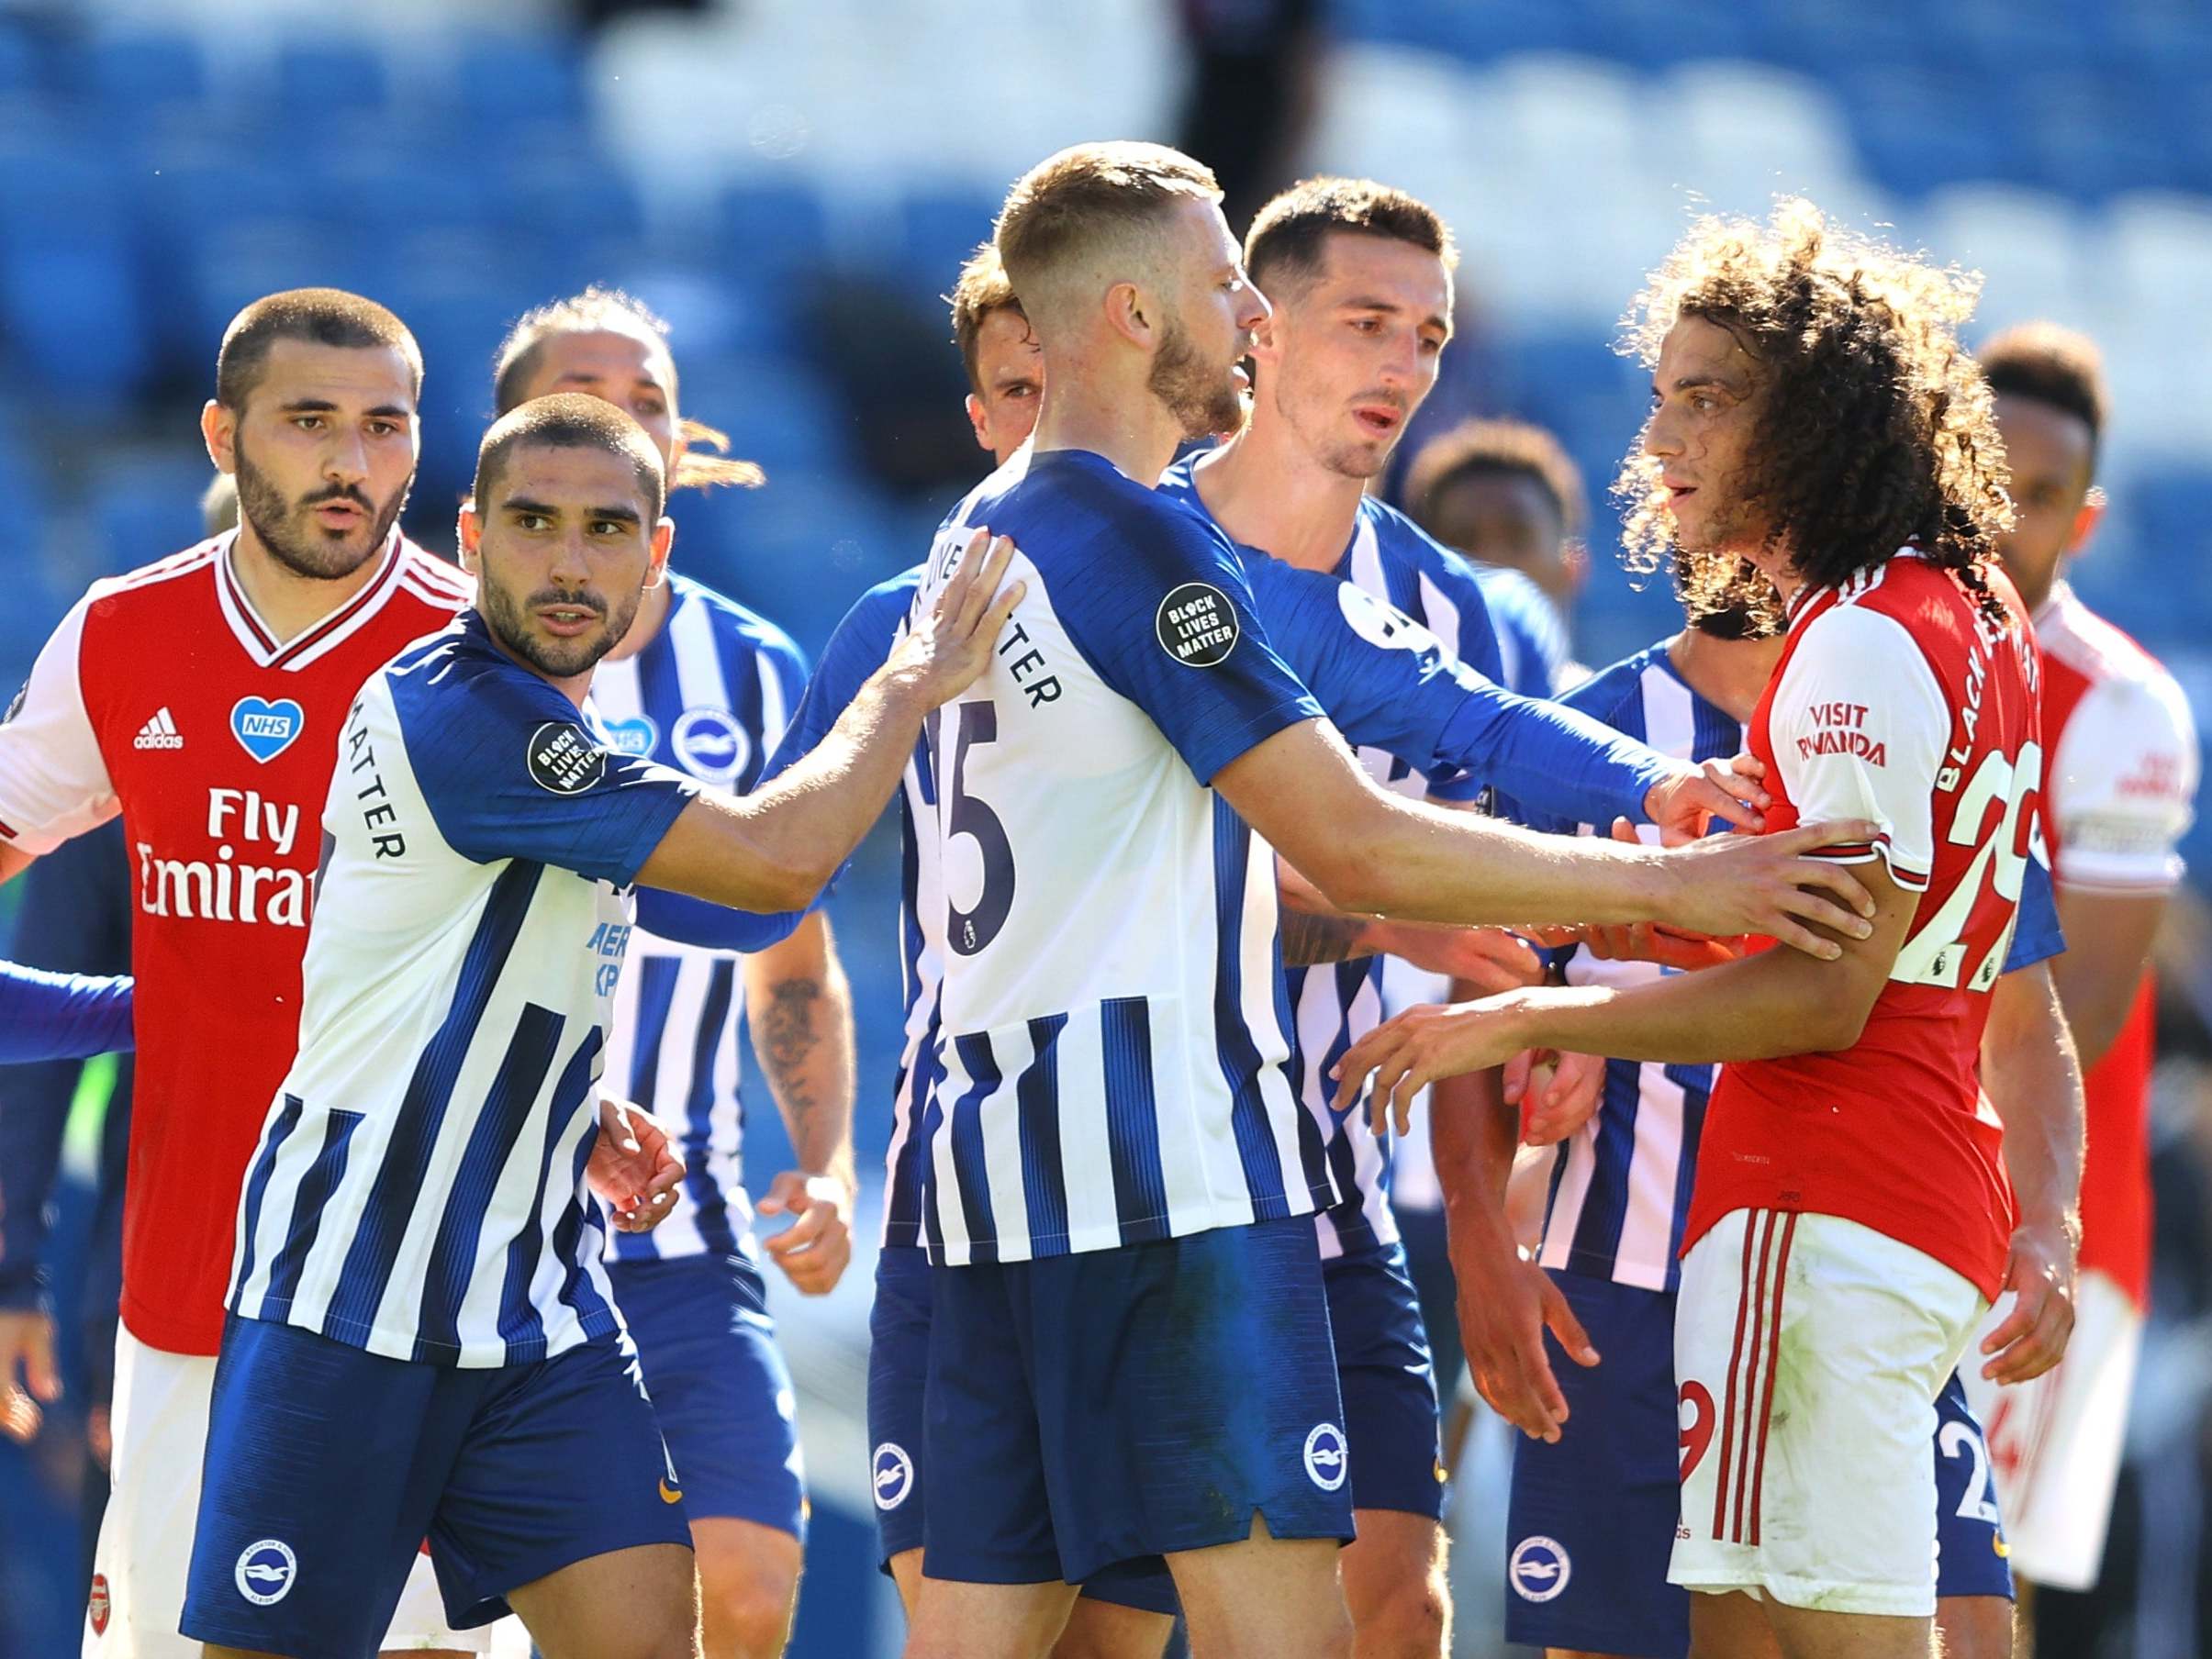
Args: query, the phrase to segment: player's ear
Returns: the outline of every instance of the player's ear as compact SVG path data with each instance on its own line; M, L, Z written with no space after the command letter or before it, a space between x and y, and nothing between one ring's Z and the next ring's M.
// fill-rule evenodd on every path
M978 447L988 451L994 451L988 429L988 412L982 399L971 392L965 399L965 407Z
M462 563L471 573L479 573L479 552L482 527L474 496L464 499L459 510L457 519L457 538Z
M1104 303L1108 325L1121 337L1146 350L1151 350L1156 341L1157 300L1135 283L1124 281L1112 285L1107 292Z
M665 579L666 565L672 547L675 526L672 518L662 516L654 526L651 538L651 556L643 585L645 588L659 586Z
M2086 545L2108 507L2108 497L2102 487L2093 485L2086 494L2083 505L2076 515L2065 551L2070 555L2080 552Z
M236 469L235 450L236 418L234 413L211 397L204 406L200 422L204 441L212 463L224 474L233 474Z

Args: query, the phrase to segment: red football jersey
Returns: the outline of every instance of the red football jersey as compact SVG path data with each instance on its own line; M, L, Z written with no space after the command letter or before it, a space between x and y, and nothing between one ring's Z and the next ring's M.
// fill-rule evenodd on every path
M2034 618L2044 663L2043 729L2047 752L2046 813L2055 879L2068 892L2134 896L2163 895L2183 874L2176 848L2190 823L2201 762L2187 701L2169 673L2130 637L2093 613L2061 582ZM2081 1268L2111 1276L2142 1308L2149 1302L2152 1222L2148 1119L2154 1042L2151 986L2146 974L2127 1022L2106 1053L2085 1075L2087 1144L2083 1178Z
M1960 1272L1994 1301L2000 1288L2014 1215L1997 1119L1979 1088L1979 1051L1992 988L2005 962L2027 859L2039 854L2041 771L2035 641L2008 584L1992 577L2016 616L2011 630L1994 629L1957 579L1907 550L1840 588L1804 592L1793 607L1786 648L1751 720L1749 748L1769 768L1769 828L1853 817L1882 826L1874 844L1827 850L1842 863L1883 858L1898 885L1922 892L1905 945L1852 1049L1725 1066L1704 1123L1684 1248L1735 1208L1775 1208L1842 1216L1910 1245Z
M320 820L344 717L365 679L411 640L446 626L474 591L462 572L395 535L372 579L323 622L281 644L259 618L230 570L229 535L90 589L43 648L17 708L0 729L0 836L35 853L122 813L135 892L133 957L138 1057L125 1205L122 1319L139 1340L170 1353L214 1354L218 1347L242 1176L268 1108L294 1055Z

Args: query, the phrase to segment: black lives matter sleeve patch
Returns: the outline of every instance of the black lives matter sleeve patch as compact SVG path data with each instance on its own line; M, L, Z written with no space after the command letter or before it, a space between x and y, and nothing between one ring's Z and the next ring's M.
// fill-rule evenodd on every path
M604 774L608 755L578 723L555 721L542 724L531 733L527 751L528 770L533 781L550 793L565 796L581 793L597 784Z
M1229 657L1240 636L1240 625L1234 606L1226 595L1210 585L1193 582L1179 585L1165 596L1156 615L1156 633L1164 650L1178 662L1193 667L1212 667Z

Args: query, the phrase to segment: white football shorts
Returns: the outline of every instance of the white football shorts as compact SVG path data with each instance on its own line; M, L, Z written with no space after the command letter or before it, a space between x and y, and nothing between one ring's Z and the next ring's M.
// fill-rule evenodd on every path
M1974 1285L1918 1250L1841 1217L1765 1210L1731 1212L1691 1249L1681 1271L1674 1342L1681 1447L1681 1505L1669 1578L1696 1592L1746 1591L1797 1609L1925 1618L1935 1612L1936 1483L1930 1448L1938 1422L1935 1402L1987 1306Z

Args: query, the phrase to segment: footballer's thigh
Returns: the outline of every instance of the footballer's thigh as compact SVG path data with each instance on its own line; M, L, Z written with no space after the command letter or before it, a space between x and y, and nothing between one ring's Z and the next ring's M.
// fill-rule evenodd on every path
M1335 1575L1337 1546L1326 1539L1277 1539L1269 1533L1264 1515L1255 1515L1250 1536L1244 1541L1167 1556L1185 1612L1193 1659L1351 1659L1354 1631Z
M698 1659L696 1565L688 1545L665 1542L617 1549L574 1562L537 1580L508 1590L506 1599L521 1618L543 1659Z
M1101 1599L1086 1588L1077 1600L1060 1635L1051 1650L1052 1659L1162 1659L1174 1630L1174 1616L1170 1614Z

